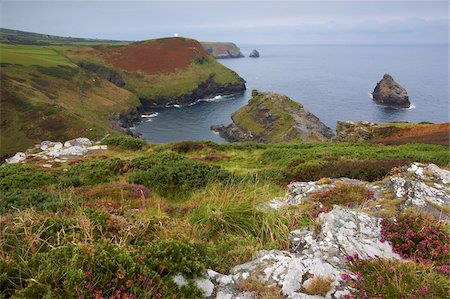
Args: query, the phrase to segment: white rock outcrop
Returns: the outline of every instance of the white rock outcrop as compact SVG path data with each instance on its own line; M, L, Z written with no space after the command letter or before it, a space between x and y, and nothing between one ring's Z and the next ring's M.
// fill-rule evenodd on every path
M65 143L60 142L44 141L37 145L33 148L24 153L22 152L18 152L12 157L5 160L5 164L19 163L25 161L29 157L36 157L45 160L44 167L51 167L50 162L62 163L65 162L72 157L84 155L91 151L98 150L103 150L107 149L107 145L94 145L88 138L82 137L63 142ZM42 150L37 153L36 150Z

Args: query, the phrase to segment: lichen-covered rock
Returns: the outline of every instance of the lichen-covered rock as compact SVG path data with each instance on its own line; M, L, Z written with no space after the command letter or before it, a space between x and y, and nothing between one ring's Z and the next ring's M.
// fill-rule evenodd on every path
M439 219L450 222L450 216L447 211L450 207L450 171L442 169L433 164L428 165L424 165L417 163L413 163L409 165L397 170L397 174L393 175L386 179L384 188L391 191L395 198L405 199L403 207L414 206L418 207L423 211L427 212L434 215Z
M389 74L385 74L380 82L378 82L372 94L373 100L376 104L396 108L409 108L411 104L406 90L392 78Z
M258 281L267 286L276 285L280 288L283 295L289 298L322 298L324 296L309 295L307 289L314 278L320 277L330 281L330 290L324 297L329 298L340 298L349 292L347 285L342 279L340 275L348 272L347 256L356 254L363 259L376 257L400 259L388 243L380 241L381 237L381 229L379 219L357 211L335 206L331 212L321 214L318 219L322 229L318 232L313 228L306 228L291 232L290 238L292 246L291 251L285 251L275 250L259 252L253 261L234 267L228 275L224 276L212 271L210 277L216 286L216 298L254 298L251 294L240 292L238 286L246 280Z
M231 142L240 141L254 141L266 143L299 140L324 140L329 139L334 136L333 131L323 123L317 117L307 110L300 104L290 99L284 95L267 92L260 92L253 89L252 98L247 105L234 112L231 116L233 123L227 126L223 125L213 126L212 129L218 132L222 137Z

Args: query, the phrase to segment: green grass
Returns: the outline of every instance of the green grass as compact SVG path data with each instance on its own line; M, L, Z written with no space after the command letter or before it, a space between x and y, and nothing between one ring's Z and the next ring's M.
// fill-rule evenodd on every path
M0 43L0 59L1 63L20 64L20 65L29 66L36 65L48 67L62 65L72 66L76 66L68 60L65 56L61 55L55 48L42 46L28 45L15 45Z
M0 175L2 226L0 238L0 266L3 270L0 280L1 295L30 298L83 296L92 298L99 289L109 292L108 283L118 287L124 286L126 290L145 298L165 294L175 294L183 299L203 297L195 287L177 288L170 278L180 272L189 278L196 277L205 269L211 269L225 273L238 264L250 261L257 250L284 249L289 247L288 232L301 227L314 225L311 216L315 205L307 203L274 211L267 210L261 203L285 195L285 183L280 179L291 164L300 157L309 164L333 157L360 160L377 159L381 161L409 154L414 160L434 162L439 165L448 165L447 148L425 145L383 146L361 144L317 143L262 144L252 143L218 144L211 142L175 143L161 144L129 149L112 147L98 155L50 169L38 167L42 162L31 161L29 166L14 165L3 167ZM436 294L441 296L442 277L421 266L403 268L396 266L396 270L413 283L419 283L410 276L413 272L426 282L435 278ZM381 290L384 294L402 294L410 282L402 281L398 292L398 285L388 284ZM145 186L125 183L138 170L148 174ZM138 279L143 275L151 276L156 285L150 290ZM231 175L233 180L217 180L217 174ZM368 265L370 269L385 271L384 267ZM215 160L202 159L211 154L215 154ZM375 281L374 270L366 278ZM164 180L152 180L158 176Z

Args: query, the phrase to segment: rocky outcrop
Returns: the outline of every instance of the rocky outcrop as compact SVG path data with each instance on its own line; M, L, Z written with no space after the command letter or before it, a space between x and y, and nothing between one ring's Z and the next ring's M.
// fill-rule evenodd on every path
M373 100L376 104L396 108L409 108L411 104L406 90L392 78L389 74L385 74L380 82L378 82L372 94Z
M351 142L366 141L373 140L377 138L390 136L392 134L401 130L401 123L395 124L396 123L388 124L379 124L371 122L363 121L359 122L347 121L338 121L336 125L336 134L335 139L338 141L347 142Z
M108 145L103 145L95 144L85 137L81 137L75 139L69 140L63 143L61 142L44 141L23 153L24 152L19 152L10 158L5 160L5 164L11 164L25 162L29 158L35 160L39 160L43 162L42 166L45 167L51 168L53 163L61 163L66 162L73 157L77 157L82 156L91 151L102 150L106 150Z
M218 59L229 58L239 58L244 57L244 56L240 50L240 48L236 46L236 44L229 42L200 42L203 47L209 54Z
M319 120L317 117L307 110L300 104L290 99L284 95L267 92L261 92L252 90L252 97L247 105L234 112L231 117L234 123L227 125L212 126L212 130L219 132L220 136L231 142L240 141L255 141L264 143L297 140L325 140L334 136L333 131Z
M260 56L259 52L255 49L253 49L250 54L249 57L253 58L257 58L260 57Z
M176 105L188 105L196 102L201 99L210 98L220 95L229 95L243 92L246 90L245 81L242 79L239 83L233 84L220 84L215 81L214 76L210 76L207 80L200 84L197 88L186 94L174 97L163 97L150 99L142 97L140 99L142 105L148 107L164 107Z
M208 279L196 282L197 286L204 290L207 298L228 298L232 299L243 298L258 298L256 293L249 291L241 291L239 286L246 281L255 281L267 287L278 288L285 298L340 298L351 292L341 275L345 274L351 275L348 268L347 257L356 255L360 258L367 259L376 257L397 259L401 259L392 249L388 242L381 242L381 227L379 219L358 211L335 206L332 211L320 215L317 221L320 225L320 229L310 227L293 231L290 235L291 248L289 251L283 250L259 251L254 260L234 267L227 276L210 270L205 273ZM329 280L331 287L326 296L309 295L307 290L309 285L319 277ZM184 279L179 277L173 278L179 285L183 285Z
M402 259L393 249L389 242L385 242L381 232L381 221L376 212L384 209L383 204L390 205L389 200L397 202L401 201L398 212L412 205L426 212L434 214L439 220L450 220L444 217L443 210L450 205L450 172L432 164L426 165L414 163L397 169L381 183L369 183L347 178L331 179L314 182L295 182L288 185L288 195L284 198L275 198L259 207L265 209L269 208L278 209L284 206L303 204L311 200L311 194L344 185L363 186L373 192L373 202L380 205L366 203L355 209L335 205L331 211L319 214L314 226L300 228L291 232L289 236L290 250L281 250L259 251L252 261L233 267L228 275L209 270L205 271L203 278L196 279L194 283L204 291L206 297L220 299L259 298L257 291L243 291L241 286L247 282L255 282L260 286L274 290L267 298L291 298L298 299L343 298L352 291L346 280L357 275L350 271L348 261L355 258L366 259L380 258L387 259ZM330 289L324 296L308 294L308 287L318 278L329 280ZM179 274L172 279L180 286L189 283ZM442 207L439 216L427 208L432 207Z
M384 189L389 190L394 199L403 199L402 210L413 205L423 211L433 215L438 219L450 223L450 171L440 168L433 164L425 165L418 163L414 163L396 170L396 174L391 176L384 181Z
M80 67L89 71L95 73L101 77L101 78L106 80L114 84L119 87L124 87L126 84L123 78L120 73L110 68L92 63L84 61L82 61L78 63Z
M450 146L450 123L433 124L429 123L415 123L403 122L381 123L376 123L364 121L360 122L346 121L338 121L336 125L336 135L335 140L345 142L360 142L381 143L387 145L397 145L411 143L420 143L437 144L446 146Z

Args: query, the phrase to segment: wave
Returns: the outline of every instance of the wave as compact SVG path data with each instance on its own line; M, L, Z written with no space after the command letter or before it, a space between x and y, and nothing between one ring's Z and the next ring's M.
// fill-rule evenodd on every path
M415 109L416 107L412 102L409 108L406 109Z
M373 96L372 93L368 93L369 97L373 100Z
M155 117L159 115L160 114L156 112L152 112L147 114L142 114L141 117L144 118L151 118Z

